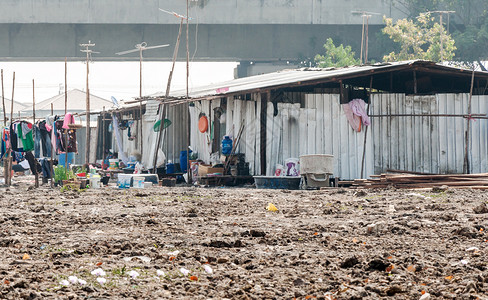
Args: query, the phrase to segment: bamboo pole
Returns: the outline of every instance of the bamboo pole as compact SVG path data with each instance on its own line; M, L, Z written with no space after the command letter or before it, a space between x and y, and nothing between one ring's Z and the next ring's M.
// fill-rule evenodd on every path
M52 133L54 129L55 131L55 124L53 124L51 134L51 148L50 167L50 172L51 178L50 182L51 188L54 188L54 168L53 170L54 163L53 159L54 155L54 148L52 144L54 143L55 145L55 141L52 141L53 134ZM51 103L51 115L54 119L53 107L53 103Z
M86 72L86 147L85 160L85 164L89 165L90 141L90 101L89 80L89 52L87 52L86 63L87 67Z
M186 3L186 70L187 68L186 77L186 98L189 99L189 0L187 0ZM187 183L191 183L192 181L189 162L190 160L190 156L189 152L191 135L190 130L191 126L190 125L191 119L190 112L188 109L187 114L188 118L187 129L187 146L185 150L187 153L186 157L187 161Z
M35 82L33 78L32 82L33 100L33 126L37 126L35 124L36 115L35 117ZM35 182L35 188L38 188L39 186L39 175L37 171L37 167L35 164L34 168ZM33 129L33 133L36 134L38 134L34 131ZM34 160L35 161L36 161L35 157ZM33 128L34 130L34 127Z
M4 86L3 69L1 69L1 78L2 98L3 113L4 119L4 129L7 125L7 121L5 104L4 91ZM3 159L4 175L4 183L7 184L8 170L9 150L9 148L7 148Z
M365 165L365 158L367 139L367 135L369 126L366 126L364 133L363 151L362 155L361 170L361 178L363 178ZM371 93L367 109L367 114L369 114L370 108L370 107L372 104L372 100ZM373 83L373 76L371 76L370 81L370 93L371 91Z
M68 167L68 135L69 129L64 129L66 130L65 139L64 137L65 151L65 169L66 177L67 179ZM65 57L65 91L64 95L65 101L65 116L66 118L67 110L67 57Z
M102 135L102 168L103 170L103 166L105 157L105 121L105 106L103 106L102 117L101 121Z
M11 185L11 181L12 161L13 158L12 155L12 150L10 145L9 150L10 151L6 151L9 153L8 164L8 181L7 185L9 186ZM10 121L12 125L13 119L13 112L14 100L15 80L15 72L13 72L13 76L12 95L11 104Z

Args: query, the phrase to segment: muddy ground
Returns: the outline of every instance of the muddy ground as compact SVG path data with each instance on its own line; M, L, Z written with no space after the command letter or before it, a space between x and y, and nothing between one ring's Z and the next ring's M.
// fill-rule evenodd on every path
M361 191L344 189L321 191L258 190L249 188L203 188L187 187L120 190L108 187L100 190L66 191L44 187L33 189L30 181L7 188L0 188L0 299L210 299L421 299L487 299L488 289L487 249L488 243L488 213L486 192L474 190L420 191L393 190ZM278 213L265 210L269 202L278 207Z

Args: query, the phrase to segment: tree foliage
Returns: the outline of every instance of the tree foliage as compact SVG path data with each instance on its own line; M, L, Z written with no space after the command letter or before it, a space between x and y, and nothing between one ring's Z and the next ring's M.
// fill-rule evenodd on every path
M483 60L488 59L488 0L396 0L394 2L398 9L402 10L411 17L416 16L423 12L432 11L444 10L455 11L450 15L444 14L444 25L455 41L458 49L456 52L456 59L464 61Z
M328 38L324 47L326 51L324 55L317 54L314 59L317 66L322 68L331 67L342 67L354 65L358 65L360 63L359 60L354 58L355 54L352 50L351 46L346 46L345 48L342 44L336 48L332 39Z
M385 18L384 21L386 25L382 30L384 34L388 35L394 42L400 44L400 49L398 53L392 52L384 56L384 61L396 61L417 59L421 59L433 61L452 60L455 54L456 47L453 39L439 23L435 23L433 18L429 12L418 16L416 22L406 19L400 19L395 24L391 18Z

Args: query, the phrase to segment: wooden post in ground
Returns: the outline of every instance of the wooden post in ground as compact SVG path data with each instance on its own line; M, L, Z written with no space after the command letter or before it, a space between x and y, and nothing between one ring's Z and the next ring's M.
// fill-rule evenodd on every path
M5 104L4 91L3 68L1 71L1 78L2 98L3 113L4 119L4 129L7 125L7 121ZM8 166L9 148L7 148L7 150L3 158L4 176L4 183L7 184L8 170Z
M7 185L9 186L11 185L11 181L12 163L12 150L10 146L9 149L7 152L9 156L8 159L8 171L7 169L8 175L7 179L8 177ZM13 114L14 98L15 78L15 72L13 72L13 78L12 95L11 104L10 121L12 124L13 120Z
M65 146L65 165L66 179L68 176L67 177L68 170L68 135L69 129L65 129L66 131L64 142ZM67 113L67 57L65 57L65 100L65 117Z
M105 106L103 106L102 116L101 120L102 138L102 168L103 170L103 166L105 157Z
M50 172L51 178L50 182L51 188L54 188L54 169L53 167L54 163L53 159L54 155L54 147L52 146L53 142L52 139L51 142L51 149L50 168ZM51 115L54 119L53 108L53 103L51 103ZM54 123L51 130L55 130L55 128ZM53 135L51 134L51 139ZM52 133L52 131L50 132Z
M35 83L34 79L32 80L33 86L33 124L35 127ZM35 177L35 188L38 188L39 186L39 175L37 171L37 167L36 164L33 168ZM33 134L37 134L34 130L34 128L33 126ZM34 160L35 161L36 161L35 157Z

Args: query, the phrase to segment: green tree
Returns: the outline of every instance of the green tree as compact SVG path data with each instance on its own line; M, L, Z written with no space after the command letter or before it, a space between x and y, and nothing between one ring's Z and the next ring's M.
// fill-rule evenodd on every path
M452 60L455 54L456 47L453 39L446 31L444 27L439 24L434 22L434 18L428 13L418 15L416 23L415 21L404 19L399 20L394 24L391 18L384 18L385 26L381 31L387 35L396 43L400 43L400 52L392 52L384 56L384 61L396 61L417 59L421 59L433 61Z
M324 47L326 51L324 55L317 54L314 59L317 66L322 68L331 67L342 67L356 65L360 64L359 60L354 58L355 54L352 50L350 45L345 47L341 44L340 46L336 47L332 39L328 38Z
M394 0L394 5L411 17L416 16L423 12L445 10L454 11L454 13L443 15L443 20L444 26L452 36L456 43L457 48L456 55L456 60L467 61L488 60L488 0ZM436 14L436 21L439 20L438 14Z

